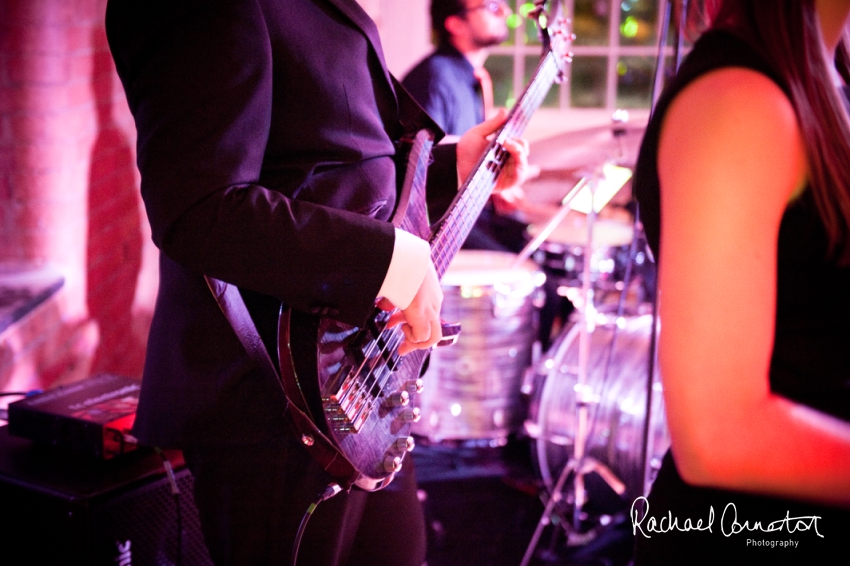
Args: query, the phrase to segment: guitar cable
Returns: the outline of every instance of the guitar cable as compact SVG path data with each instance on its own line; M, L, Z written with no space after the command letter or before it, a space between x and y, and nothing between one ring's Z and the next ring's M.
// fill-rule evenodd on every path
M291 566L297 566L297 561L300 544L309 519L320 503L336 495L342 491L341 487L335 483L330 483L318 496L316 500L310 504L301 520L294 542L291 562Z

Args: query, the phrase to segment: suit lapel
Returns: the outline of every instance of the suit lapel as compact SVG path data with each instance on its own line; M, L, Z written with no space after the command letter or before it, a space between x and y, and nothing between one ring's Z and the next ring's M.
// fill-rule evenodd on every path
M377 27L374 22L358 3L356 0L325 0L334 6L360 28L369 41L377 56L381 64L388 87L394 92L392 81L388 71Z

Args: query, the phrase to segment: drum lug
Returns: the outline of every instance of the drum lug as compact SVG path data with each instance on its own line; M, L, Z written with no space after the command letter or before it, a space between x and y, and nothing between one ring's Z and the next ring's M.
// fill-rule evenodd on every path
M531 395L535 389L535 385L541 378L545 378L547 372L541 372L532 365L523 371L520 388L520 392L524 395Z

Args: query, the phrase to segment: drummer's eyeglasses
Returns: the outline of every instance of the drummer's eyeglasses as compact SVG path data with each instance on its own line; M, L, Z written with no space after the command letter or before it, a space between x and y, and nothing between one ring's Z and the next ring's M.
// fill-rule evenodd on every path
M485 2L476 6L464 9L463 13L467 14L479 10L486 10L494 14L509 10L507 3L503 0L490 0L492 1Z

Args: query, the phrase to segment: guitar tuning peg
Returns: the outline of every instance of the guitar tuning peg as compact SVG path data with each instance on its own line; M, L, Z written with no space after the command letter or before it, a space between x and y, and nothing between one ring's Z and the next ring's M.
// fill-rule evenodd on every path
M395 450L399 452L410 452L414 449L415 445L415 439L411 436L406 436L408 437L399 438L395 441L394 446Z
M401 457L391 455L387 455L384 460L383 465L385 472L397 472L401 469L402 465L402 461Z
M390 407L405 406L409 404L410 398L410 394L405 390L391 394L387 401L387 405Z
M406 423L417 422L421 419L421 410L417 407L410 409L406 409L402 412L401 417L402 421Z

